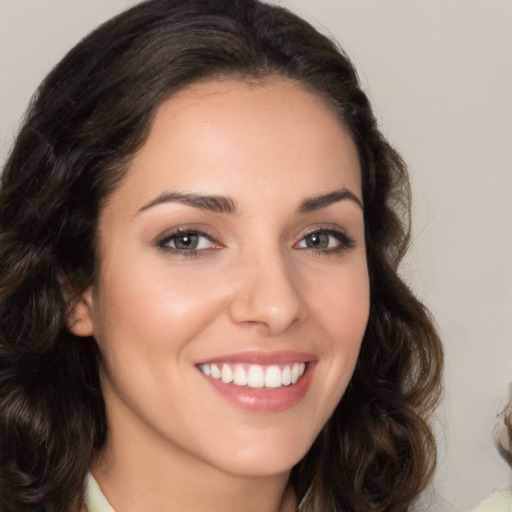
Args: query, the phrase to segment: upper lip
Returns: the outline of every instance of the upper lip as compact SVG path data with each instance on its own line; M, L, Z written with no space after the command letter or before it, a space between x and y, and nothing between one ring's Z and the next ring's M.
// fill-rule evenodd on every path
M273 352L263 351L247 351L222 355L197 361L195 365L223 363L240 364L255 364L265 366L276 365L280 365L292 363L305 363L315 361L317 358L313 354L294 351L277 351Z

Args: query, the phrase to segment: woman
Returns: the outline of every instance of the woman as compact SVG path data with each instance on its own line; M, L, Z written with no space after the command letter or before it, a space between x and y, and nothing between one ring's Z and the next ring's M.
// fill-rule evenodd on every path
M427 420L439 396L442 351L429 315L396 274L408 242L409 190L405 165L379 132L370 106L347 57L308 24L283 9L250 0L150 0L105 23L73 49L43 82L32 104L2 176L0 219L1 446L0 465L1 509L62 511L111 507L118 512L136 510L406 511L428 482L435 464L435 444Z
M510 402L507 407L503 413L503 421L505 428L505 440L498 443L498 448L500 453L508 465L512 467L512 405ZM509 396L512 395L512 385L509 384L509 390L510 388Z
M475 508L471 509L471 512L509 512L512 508L512 489L507 488L499 490L496 490L488 497L482 500ZM499 451L503 458L512 469L512 407L509 403L507 407L502 414L505 431L502 433L503 439L498 440L497 445Z

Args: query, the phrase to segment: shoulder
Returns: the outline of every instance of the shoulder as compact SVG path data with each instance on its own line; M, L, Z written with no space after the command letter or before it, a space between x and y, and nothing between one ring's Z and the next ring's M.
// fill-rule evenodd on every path
M470 512L512 512L512 489L504 489L506 490L496 491L487 498L483 500L474 508Z

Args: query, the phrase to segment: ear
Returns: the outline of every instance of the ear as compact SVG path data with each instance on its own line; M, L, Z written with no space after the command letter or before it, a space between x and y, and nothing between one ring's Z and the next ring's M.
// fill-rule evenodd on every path
M70 332L77 336L84 337L93 335L94 328L92 310L93 303L92 296L93 294L91 286L85 290L85 291L71 306L69 313L68 311L67 325Z

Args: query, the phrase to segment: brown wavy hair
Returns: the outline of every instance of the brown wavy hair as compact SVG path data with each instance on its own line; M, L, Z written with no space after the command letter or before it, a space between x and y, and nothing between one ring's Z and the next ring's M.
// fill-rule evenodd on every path
M398 276L397 267L409 243L410 192L405 164L380 133L370 105L349 59L338 46L288 10L253 0L151 0L138 5L102 25L71 50L42 83L32 101L1 178L0 205L0 509L5 512L78 510L82 503L84 483L92 455L104 445L108 429L98 374L99 351L94 338L76 338L66 328L66 319L73 300L70 289L79 294L95 280L98 211L121 180L131 158L143 144L158 106L175 92L195 82L227 77L250 80L279 74L320 96L349 130L358 149L362 175L367 254L371 292L370 317L354 376L337 409L303 460L292 469L291 478L302 512L406 512L430 479L435 463L435 442L427 420L439 398L442 363L442 348L428 312Z

